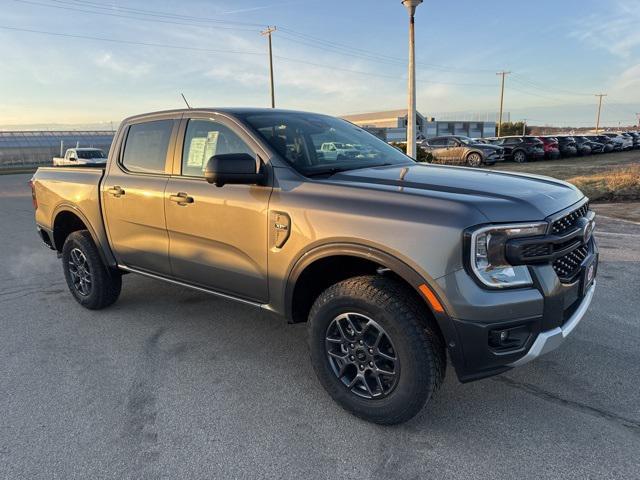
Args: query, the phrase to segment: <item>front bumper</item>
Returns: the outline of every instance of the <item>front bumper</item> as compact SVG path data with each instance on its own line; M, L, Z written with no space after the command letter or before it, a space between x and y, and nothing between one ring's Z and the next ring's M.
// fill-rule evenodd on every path
M592 300L596 281L585 290L585 273L592 265L594 277L597 273L599 252L594 238L586 244L587 251L578 268L578 272L567 278L561 277L562 267L551 263L536 264L528 266L534 283L531 287L500 290L489 290L479 285L466 270L461 269L436 280L448 317L448 321L455 336L447 339L451 361L461 382L471 381L498 374L526 363L558 347L582 319ZM505 348L492 344L492 337L503 330L519 332L519 343Z
M559 347L572 332L584 316L592 300L595 290L596 283L595 280L584 296L576 310L565 324L559 327L546 331L540 333L526 354L526 355L508 365L511 367L517 367L525 364Z

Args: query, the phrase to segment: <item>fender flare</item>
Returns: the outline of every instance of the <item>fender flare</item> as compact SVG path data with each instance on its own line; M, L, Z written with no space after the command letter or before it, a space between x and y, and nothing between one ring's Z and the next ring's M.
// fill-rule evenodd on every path
M287 275L284 298L285 317L291 320L292 314L293 295L297 281L303 271L315 261L332 256L344 255L357 257L373 261L390 270L399 276L413 288L432 314L441 331L447 345L454 346L458 344L458 338L453 323L447 313L434 311L430 304L424 298L418 287L423 284L427 285L444 306L445 304L439 289L432 278L425 274L420 274L412 267L402 260L377 248L361 244L348 242L339 242L320 245L304 253L294 261Z
M52 215L52 222L51 227L53 235L52 242L57 251L58 247L55 243L55 223L58 215L64 212L68 212L77 216L85 225L98 249L100 256L104 263L110 267L115 267L117 263L108 245L105 246L100 240L94 228L87 218L74 204L64 203L56 207ZM60 250L63 246L59 246Z

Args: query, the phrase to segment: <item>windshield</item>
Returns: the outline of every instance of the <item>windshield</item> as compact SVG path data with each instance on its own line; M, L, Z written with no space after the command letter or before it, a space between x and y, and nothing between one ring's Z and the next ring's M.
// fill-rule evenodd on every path
M77 150L77 158L86 159L105 158L104 152L100 150Z
M400 151L362 129L344 120L324 115L293 112L267 112L248 114L242 118L252 127L290 164L303 175L314 175L329 174L347 170L386 165L411 164L412 160Z
M480 143L478 141L473 139L469 137L463 136L457 136L456 138L459 140L463 143L467 145L478 143Z

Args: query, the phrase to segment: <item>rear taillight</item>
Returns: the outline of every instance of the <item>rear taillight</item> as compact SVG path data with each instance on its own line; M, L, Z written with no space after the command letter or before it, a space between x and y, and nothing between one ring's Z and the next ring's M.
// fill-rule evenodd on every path
M35 185L32 179L29 182L30 189L31 187L32 197L32 201L34 209L35 210L37 210L38 206L37 198L36 196Z

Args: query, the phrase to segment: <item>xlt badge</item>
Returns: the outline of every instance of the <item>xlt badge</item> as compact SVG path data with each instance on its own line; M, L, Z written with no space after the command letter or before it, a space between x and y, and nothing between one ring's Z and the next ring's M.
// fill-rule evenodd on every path
M288 239L290 235L291 219L287 213L279 211L272 211L270 216L271 230L270 234L272 247L278 248L282 248Z

